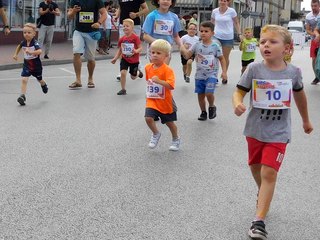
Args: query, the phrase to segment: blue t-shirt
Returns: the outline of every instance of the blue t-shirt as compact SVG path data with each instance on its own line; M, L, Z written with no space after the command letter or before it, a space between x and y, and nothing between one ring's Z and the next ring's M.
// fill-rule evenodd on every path
M170 11L166 13L161 13L156 9L149 14L147 16L143 25L143 31L147 34L156 39L162 39L166 40L171 44L173 44L174 38L174 36L177 36L179 31L180 31L180 23L178 17L175 13L170 12Z
M24 63L23 67L28 69L31 72L38 72L42 70L42 66L40 58L40 55L36 55L26 54L24 50L27 48L28 48L33 51L40 49L41 49L40 45L38 41L34 39L32 39L29 45L27 45L27 41L25 40L20 43L20 45L23 51L24 55Z
M196 42L198 43L194 44L190 50L192 52L196 55L195 60L197 65L196 70L195 79L200 80L206 80L209 78L217 78L219 67L219 57L222 56L222 50L220 45L213 41L210 45L206 45L201 42Z

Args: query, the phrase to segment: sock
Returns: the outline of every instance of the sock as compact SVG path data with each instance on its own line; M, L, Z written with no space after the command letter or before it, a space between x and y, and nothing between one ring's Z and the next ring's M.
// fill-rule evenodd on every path
M256 216L253 221L255 222L256 221L260 221L264 222L265 219L258 216Z

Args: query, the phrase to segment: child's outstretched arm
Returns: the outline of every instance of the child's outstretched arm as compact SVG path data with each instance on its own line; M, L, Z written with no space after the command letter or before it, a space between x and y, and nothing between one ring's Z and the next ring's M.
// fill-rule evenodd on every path
M180 49L180 47L182 44L181 39L178 34L175 36L174 35L174 40L178 46Z
M26 48L25 52L28 54L31 54L37 56L37 55L41 55L42 51L41 49L33 50L35 51L30 51L29 48Z
M148 43L150 44L154 41L157 40L149 35L150 34L144 33L143 35L143 39Z
M17 61L19 52L20 52L21 48L22 48L20 44L16 47L15 53L14 51L13 59Z
M243 43L244 45L243 40L241 40L239 46L239 50L242 51L243 51Z
M111 61L112 64L115 64L117 60L118 59L119 59L122 53L121 48L122 47L118 48L118 49L114 57Z
M187 49L186 48L183 44L181 44L180 49L181 54L182 54L185 59L189 59L193 54L193 52Z
M293 91L293 94L295 102L301 117L302 118L304 131L305 133L309 134L312 132L313 128L313 127L309 119L307 104L307 99L304 90L300 90L302 91Z
M234 112L237 116L241 116L246 110L246 106L243 104L243 100L246 94L246 92L237 88L233 94L233 99L232 99L234 110Z
M227 74L227 67L226 67L227 65L224 57L222 56L220 56L219 59L221 66L222 71L221 78L224 79L228 79Z

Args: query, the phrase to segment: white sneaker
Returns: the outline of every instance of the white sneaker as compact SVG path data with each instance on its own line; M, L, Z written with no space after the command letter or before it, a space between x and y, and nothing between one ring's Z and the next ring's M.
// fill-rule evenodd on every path
M170 145L169 150L174 151L178 151L180 146L180 138L178 138L173 140L172 139L171 147Z
M150 149L151 148L152 149L156 147L158 143L161 136L161 133L159 133L155 135L152 135L150 141L148 145Z

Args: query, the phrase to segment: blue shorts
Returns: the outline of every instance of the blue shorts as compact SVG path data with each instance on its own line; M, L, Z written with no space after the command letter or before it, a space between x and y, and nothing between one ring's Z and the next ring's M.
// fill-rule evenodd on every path
M21 75L23 77L30 77L31 75L35 77L38 81L41 81L42 79L42 69L39 69L35 71L28 71L30 70L26 67L23 67Z
M220 42L222 47L228 47L232 48L234 44L234 40L233 39L227 40L225 40L217 38Z
M75 30L73 34L73 53L75 54L79 54L84 55L84 56L87 60L91 60L91 61L95 60L95 53L97 44L97 40L95 40L91 37L89 33L82 32Z
M215 78L209 78L205 80L201 79L196 79L195 82L195 93L201 94L210 93L214 93L216 85L218 80Z

